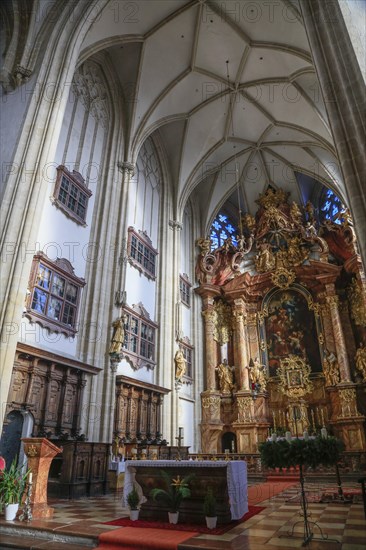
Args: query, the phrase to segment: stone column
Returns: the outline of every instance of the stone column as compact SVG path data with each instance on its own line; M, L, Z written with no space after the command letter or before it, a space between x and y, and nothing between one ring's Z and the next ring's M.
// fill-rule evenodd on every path
M111 441L113 439L114 425L115 412L116 396L116 374L118 366L119 360L120 360L118 356L110 356L108 378L108 383L107 390L109 405L109 410L107 409L104 414L104 419L103 430L104 436L107 441Z
M365 92L363 79L357 59L340 9L338 0L303 0L300 4L302 12L304 23L320 85L345 183L347 197L354 221L361 255L364 265L366 265L366 196L364 183L366 179L366 169L364 151L366 140L364 121Z
M346 382L351 380L350 375L350 369L348 360L347 349L343 332L338 306L339 300L335 293L334 285L326 285L327 294L326 301L328 305L333 328L335 346L337 355L341 382Z
M234 359L237 370L237 390L249 390L249 380L248 371L246 367L249 363L246 351L244 331L244 303L242 299L238 299L234 301L234 315L235 319L234 340L235 343L234 348Z
M206 362L205 368L206 376L206 389L210 391L216 389L215 370L218 361L217 356L217 344L214 339L215 321L216 315L213 306L213 299L210 299L205 309L202 313L204 320L205 340Z
M255 359L256 356L260 361L260 351L258 335L257 322L257 316L256 312L258 307L254 304L246 304L246 312L247 312L245 325L246 323L246 333L246 345L248 352L249 358Z

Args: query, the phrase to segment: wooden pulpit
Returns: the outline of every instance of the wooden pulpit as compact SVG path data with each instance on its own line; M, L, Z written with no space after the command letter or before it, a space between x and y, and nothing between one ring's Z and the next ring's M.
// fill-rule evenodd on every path
M21 438L24 445L24 451L28 460L28 467L32 473L32 488L31 501L32 515L33 519L44 518L52 518L54 509L47 504L47 484L50 466L53 459L57 454L62 452L62 450L45 438Z

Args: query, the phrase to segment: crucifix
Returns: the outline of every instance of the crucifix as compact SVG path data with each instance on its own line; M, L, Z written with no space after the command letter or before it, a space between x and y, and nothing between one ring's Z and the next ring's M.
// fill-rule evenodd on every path
M180 454L180 449L182 445L184 436L183 433L184 432L183 427L179 427L179 435L174 438L178 441L178 460L180 460L181 459Z

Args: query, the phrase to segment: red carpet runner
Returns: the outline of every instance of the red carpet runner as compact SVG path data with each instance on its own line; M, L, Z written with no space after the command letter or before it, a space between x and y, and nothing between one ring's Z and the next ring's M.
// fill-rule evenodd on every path
M241 520L235 521L235 520L225 524L222 524L213 529L208 529L204 523L197 524L189 523L191 524L185 523L171 524L166 522L156 521L150 521L142 520L132 521L128 518L122 518L104 523L107 525L112 525L124 527L145 528L166 529L170 530L195 532L214 535L220 535L225 533L237 525L248 520L248 519L261 512L265 507L250 506L248 511Z
M192 537L207 531L201 531L206 528L201 526L178 524L173 527L167 524L162 528L140 527L136 524L143 523L147 525L152 522L138 522L130 522L136 525L134 527L128 526L101 534L99 537L99 545L96 550L117 550L123 548L123 550L177 550L178 545ZM253 486L248 489L249 512L244 516L243 520L248 519L259 512L264 508L253 505L271 498L297 483L293 481L279 481L277 482L269 482ZM232 528L240 522L232 522L226 526L220 526L216 528L222 532L217 533L215 529L208 531L213 535L221 534ZM120 520L116 520L106 523L110 525L119 525L121 521L128 525L129 520L126 517ZM182 530L187 528L192 530ZM160 526L158 522L155 523Z
M275 482L268 482L252 486L248 488L248 501L249 505L255 505L269 499L274 496L284 491L284 490L297 484L297 481L277 481Z
M134 550L140 549L169 550L176 550L179 544L188 539L198 534L197 532L177 531L151 528L124 527L99 535L99 545L96 550L110 550L130 548Z

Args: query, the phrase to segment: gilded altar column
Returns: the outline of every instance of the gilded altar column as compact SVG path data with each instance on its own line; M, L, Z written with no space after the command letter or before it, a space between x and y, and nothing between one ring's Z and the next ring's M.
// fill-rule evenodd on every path
M234 340L235 344L234 351L234 359L237 370L237 390L249 390L249 381L248 370L246 367L249 363L246 351L244 327L244 303L242 299L238 299L234 301L233 313L234 311Z
M351 380L350 373L350 369L349 365L346 345L338 306L339 300L335 293L335 288L333 284L330 284L325 286L327 291L326 300L328 306L333 329L334 339L339 368L341 382L346 382Z

